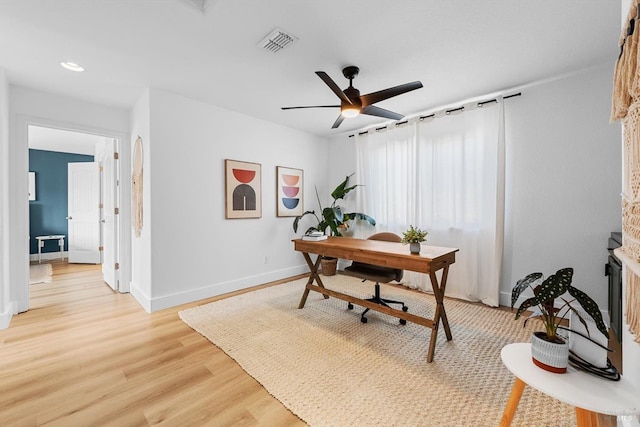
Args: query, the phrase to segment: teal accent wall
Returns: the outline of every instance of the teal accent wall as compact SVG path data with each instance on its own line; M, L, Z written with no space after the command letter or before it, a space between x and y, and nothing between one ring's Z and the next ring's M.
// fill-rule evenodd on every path
M36 254L38 249L35 236L46 235L62 234L68 237L67 216L68 208L67 185L68 169L67 164L71 162L94 162L94 156L39 150L29 149L29 172L35 172L36 192L36 201L30 201L30 254ZM57 240L45 241L42 253L59 251ZM68 239L65 239L65 251L68 250Z

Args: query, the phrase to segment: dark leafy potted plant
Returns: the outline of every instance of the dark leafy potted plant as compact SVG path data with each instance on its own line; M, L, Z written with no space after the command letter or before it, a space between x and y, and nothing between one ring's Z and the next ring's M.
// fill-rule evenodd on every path
M359 186L358 184L349 186L349 180L353 173L344 179L331 193L333 201L330 206L323 208L316 186L316 193L319 209L318 213L314 210L306 211L302 215L295 217L293 224L293 230L297 233L300 220L308 215L313 215L317 221L316 225L311 226L306 230L305 234L315 231L319 231L326 234L328 228L330 235L337 236L342 236L344 232L349 226L349 221L358 219L367 221L370 225L376 225L375 219L365 214L357 212L351 212L345 213L340 205L338 205L338 201L344 199L345 196ZM333 271L335 275L335 266L338 260L334 258L323 258L323 274L332 268L325 270L325 260L329 259L333 260Z
M357 219L365 220L372 225L376 224L375 219L363 213L354 212L344 213L342 207L338 205L338 201L343 199L346 195L359 186L359 184L348 186L349 178L354 175L351 174L334 189L331 194L333 201L330 206L323 208L318 192L316 187L316 194L320 210L318 215L315 210L306 211L302 215L295 217L293 224L294 232L297 232L299 223L301 219L308 215L314 215L317 221L317 225L309 227L305 233L313 231L320 231L325 233L328 227L332 236L341 236L341 229L344 229L350 220Z
M523 301L516 312L515 319L519 319L528 309L533 308L532 312L525 318L524 326L529 319L537 318L541 320L545 327L545 331L534 332L532 336L532 357L535 364L543 369L558 373L565 373L568 365L569 347L565 339L556 334L558 329L570 330L561 323L571 311L584 326L588 333L588 326L580 311L573 306L576 302L593 320L598 330L608 338L609 334L597 304L584 292L572 286L573 268L563 268L544 280L542 272L532 273L517 282L512 291L511 306L513 308L522 292L526 289L533 289L534 296ZM559 307L554 306L557 298L563 302ZM567 299L562 296L568 292L572 299Z
M410 244L410 252L413 254L419 254L420 252L421 242L424 242L428 233L427 231L416 228L412 224L407 231L403 232L403 236L401 242L404 244Z

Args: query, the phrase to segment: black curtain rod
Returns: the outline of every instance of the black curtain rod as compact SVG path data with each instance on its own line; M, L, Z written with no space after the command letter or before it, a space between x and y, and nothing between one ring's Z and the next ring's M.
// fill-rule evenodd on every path
M487 104L493 103L497 103L499 99L495 98L489 100L481 101L477 103L477 107L481 107ZM462 111L466 108L462 106L454 109L445 110L445 114L448 115L454 112ZM521 92L520 92L509 95L505 96L504 95L503 100L519 96L521 96ZM428 118L434 118L436 113L432 113L432 114L424 116L420 116L419 119L421 121ZM399 126L408 123L408 119L404 121L395 123L395 126ZM385 130L388 126L381 126L383 127L376 128L375 131ZM368 131L363 131L358 133L358 135L363 135L368 133ZM354 134L347 136L350 138L356 136Z

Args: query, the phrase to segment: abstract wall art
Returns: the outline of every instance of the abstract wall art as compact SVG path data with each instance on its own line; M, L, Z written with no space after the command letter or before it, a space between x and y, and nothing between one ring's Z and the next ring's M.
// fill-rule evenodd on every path
M277 189L276 193L277 203L277 217L283 217L298 216L303 214L303 170L278 166L276 168L276 181Z
M227 219L246 218L261 218L261 164L225 159L225 216Z

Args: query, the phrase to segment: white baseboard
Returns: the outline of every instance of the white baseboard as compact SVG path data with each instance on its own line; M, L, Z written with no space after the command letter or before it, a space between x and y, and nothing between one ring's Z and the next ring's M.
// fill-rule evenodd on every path
M0 330L3 330L8 328L13 315L13 313L9 310L7 310L1 313L0 314Z
M0 330L6 329L9 327L11 319L12 319L13 315L18 314L17 309L17 304L14 302L10 302L6 308L7 309L0 314Z
M61 253L59 252L45 252L41 254L41 259L42 261L51 260L55 260L64 259L68 258L68 253L69 252L65 251ZM30 254L29 259L33 262L37 262L38 260L38 255L37 253L35 254Z
M129 292L134 298L142 307L147 313L151 313L151 300L149 296L140 290L136 283L130 282L129 288L130 288Z
M310 269L305 265L297 266L233 280L231 281L212 284L207 286L175 294L150 298L149 296L140 291L138 286L132 282L130 285L130 293L146 311L150 313L160 310L217 296L274 281L284 279L301 274L308 273Z
M510 307L511 303L511 294L512 293L508 292L501 291L499 295L499 305L501 306Z

